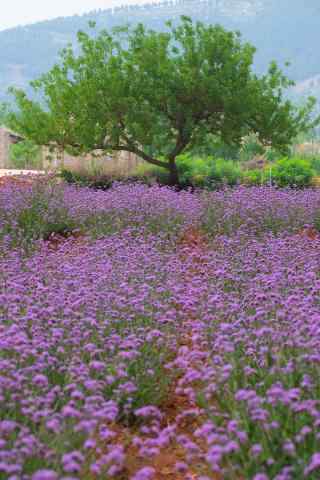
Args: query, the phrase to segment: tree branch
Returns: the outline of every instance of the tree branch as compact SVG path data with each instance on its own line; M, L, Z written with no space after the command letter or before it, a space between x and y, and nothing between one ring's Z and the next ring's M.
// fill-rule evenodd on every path
M105 146L105 147L105 149L107 149L117 151L127 151L135 154L142 158L144 160L151 164L168 169L169 165L168 162L166 162L158 160L147 154L140 149L134 145L120 145L116 146L110 145Z
M126 145L121 148L123 150L128 151L132 153L134 153L149 163L159 167L168 168L169 166L168 162L163 162L152 157L144 152L138 147L135 144L125 133L125 125L123 119L120 119L119 122L122 129L122 136L126 142Z
M189 134L185 134L182 129L178 131L178 133L176 143L176 145L168 156L169 162L173 163L175 159L185 148L188 144L190 140L190 136Z
M149 163L156 166L168 169L170 163L158 160L147 154L145 152L134 145L125 144L125 145L100 144L93 145L92 151L99 150L103 152L112 151L125 151L136 154L138 156ZM69 147L77 149L81 148L81 144L71 143L66 144L68 145L64 145L64 147ZM56 146L49 144L43 145L49 148L59 148L60 145L57 142Z

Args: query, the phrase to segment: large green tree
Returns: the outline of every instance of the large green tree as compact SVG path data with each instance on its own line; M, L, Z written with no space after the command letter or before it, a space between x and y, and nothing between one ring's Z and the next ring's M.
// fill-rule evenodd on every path
M179 183L176 156L200 143L209 134L214 134L227 144L239 145L244 134L258 131L261 143L272 144L275 149L285 150L297 133L313 125L311 118L312 100L299 109L284 97L284 90L292 85L273 62L266 74L259 78L253 72L252 67L255 48L241 40L239 33L227 31L221 26L192 22L188 17L182 17L179 25L167 24L167 31L161 33L146 29L141 23L135 28L125 27L90 35L79 31L77 48L70 46L61 51L61 62L32 84L39 101L32 100L21 90L13 90L18 109L10 115L11 127L37 144L53 145L79 155L90 152L101 153L124 150L135 153L151 164L169 169L171 184Z

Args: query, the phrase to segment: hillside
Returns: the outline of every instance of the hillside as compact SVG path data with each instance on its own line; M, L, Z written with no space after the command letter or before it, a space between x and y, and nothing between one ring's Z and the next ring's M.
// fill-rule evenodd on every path
M220 23L228 28L240 30L245 38L257 46L256 67L258 73L264 72L270 60L276 59L282 67L288 59L292 65L286 69L287 74L298 83L295 91L297 95L305 95L310 92L320 97L319 77L320 73L320 51L317 47L320 42L320 33L319 24L320 4L315 0L310 0L306 3L299 0L249 0L179 0L177 1L164 1L158 4L148 4L141 6L131 6L105 10L94 11L82 16L74 16L41 22L25 27L18 27L0 32L0 100L5 99L7 88L12 85L27 88L29 82L50 68L58 59L58 51L69 42L75 42L76 32L80 29L87 29L89 20L96 21L98 28L109 28L121 24L142 22L155 29L164 29L166 19L177 19L183 14L208 23Z

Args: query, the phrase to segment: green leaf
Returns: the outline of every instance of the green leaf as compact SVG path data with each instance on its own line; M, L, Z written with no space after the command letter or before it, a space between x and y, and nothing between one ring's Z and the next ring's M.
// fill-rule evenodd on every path
M206 25L183 16L177 26L167 21L167 32L148 31L141 23L133 28L129 26L116 27L110 32L103 30L96 35L78 32L78 46L69 45L61 51L59 63L31 84L40 101L30 100L22 90L12 89L17 108L10 112L8 118L13 129L38 145L53 145L79 155L98 151L102 153L123 150L135 153L151 164L169 169L172 184L178 180L176 157L202 144L207 136L214 135L224 144L238 147L244 135L257 132L262 145L272 145L275 149L285 153L289 145L299 132L314 128L320 121L311 117L315 102L310 98L304 106L298 107L285 98L285 90L294 85L279 69L275 62L271 62L267 73L259 79L252 70L255 48L242 40L239 32L228 31L219 25Z

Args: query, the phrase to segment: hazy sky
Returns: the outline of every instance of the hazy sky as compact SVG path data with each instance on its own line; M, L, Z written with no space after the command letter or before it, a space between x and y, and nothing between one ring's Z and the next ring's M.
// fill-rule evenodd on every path
M146 0L4 0L0 0L3 4L1 8L0 19L0 30L12 27L19 25L23 25L60 16L67 16L77 14L81 14L92 10L101 8L104 9L112 6L124 4L139 4L146 3Z

